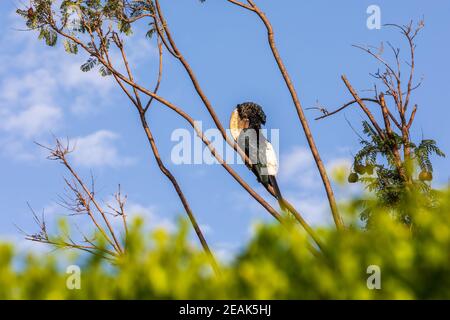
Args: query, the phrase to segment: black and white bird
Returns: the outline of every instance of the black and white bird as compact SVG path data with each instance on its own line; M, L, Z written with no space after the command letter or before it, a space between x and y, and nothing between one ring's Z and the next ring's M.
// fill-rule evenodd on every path
M262 131L262 127L266 122L266 116L261 106L252 102L247 102L239 104L231 114L230 125L231 134L241 149L246 154L250 161L247 165L250 170L254 173L260 183L269 191L271 186L278 200L282 199L281 193L277 183L276 177L278 170L278 162L276 153L271 143L267 140Z

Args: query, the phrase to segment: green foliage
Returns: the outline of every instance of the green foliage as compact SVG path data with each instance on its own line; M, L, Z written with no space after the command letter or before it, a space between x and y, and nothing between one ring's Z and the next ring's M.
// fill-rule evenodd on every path
M149 28L150 27L146 34L146 37L150 39L151 39L156 32L157 32L155 24L153 22L149 24Z
M393 151L394 147L401 151L404 146L403 138L394 132L391 138L385 140L381 139L372 127L367 121L363 121L363 132L369 139L361 139L362 149L354 156L355 167L361 165L368 165L377 167L377 181L370 179L367 180L368 184L370 190L377 190L382 189L386 186L394 186L397 184L402 184L398 171L395 165ZM433 154L442 157L446 156L437 146L435 140L422 140L419 145L409 142L409 146L412 151L412 161L420 167L424 171L429 172L433 172L433 167L430 158ZM386 165L380 165L380 157L386 159ZM376 182L380 185L371 184ZM383 133L387 136L386 132Z
M151 1L136 0L130 3L130 16L131 18L135 18L142 15L147 13L154 14L155 12L155 8L153 2Z
M56 261L62 254L36 256L31 254L23 256L16 253L11 245L0 245L0 299L215 299L446 299L450 299L450 192L438 192L438 205L432 208L426 206L420 194L403 203L403 209L418 222L413 229L387 215L382 206L374 202L372 228L366 232L355 225L339 233L333 228L324 228L317 230L325 245L324 252L313 255L309 249L307 236L294 225L286 228L277 224L260 226L254 237L233 262L222 265L222 277L215 277L203 252L189 240L188 223L182 223L176 233L170 234L163 230L156 230L149 235L143 231L143 221L137 220L130 226L126 255L116 261L113 266L96 256L72 258ZM67 275L65 271L66 265L77 263L81 269L81 290L69 290L66 286ZM379 266L381 271L381 290L371 290L367 289L367 268L372 265ZM359 200L345 206L346 215L355 217L359 211Z
M73 54L77 54L78 52L78 45L72 41L68 40L65 40L64 43L64 47L67 53Z
M114 40L114 34L119 33L129 37L133 33L132 24L143 18L149 18L147 37L151 38L156 31L156 27L151 15L155 14L155 6L152 0L64 0L60 2L56 2L49 0L31 0L29 6L17 10L17 14L24 18L29 29L39 31L39 40L44 40L49 47L57 44L58 36L62 36L65 40L63 44L65 51L70 54L77 54L80 46L86 45L91 57L80 67L83 72L90 71L99 64L98 57L103 56L110 50L110 42ZM102 77L111 76L111 70L101 65L98 70ZM85 40L91 38L90 42Z
M89 72L91 70L98 64L98 60L95 58L92 57L88 59L86 63L84 63L81 67L81 71L85 72Z
M409 142L409 147L411 151L411 158L406 161L403 159L401 165L402 174L398 168L398 164L395 160L394 150L396 149L400 153L405 147L405 143L400 135L394 132L390 135L385 131L382 133L388 138L382 139L368 121L362 121L364 135L368 138L361 138L360 143L362 147L357 153L354 158L353 173L348 177L349 182L359 181L365 185L368 191L372 192L378 197L378 202L388 208L396 207L400 202L409 197L408 193L412 191L418 191L423 193L432 204L433 198L430 185L426 183L432 179L433 166L430 157L434 155L445 157L445 155L436 145L435 140L422 140L419 145ZM370 209L365 208L362 212L360 217L370 225L371 214ZM411 223L411 218L403 213L398 217L406 223ZM422 170L419 174L414 171L417 166ZM355 174L360 176L355 178ZM402 212L402 210L397 210L397 212Z
M120 0L64 0L60 2L59 9L59 16L56 13L58 3L50 0L31 0L29 7L18 9L17 14L24 18L29 29L39 31L39 39L45 39L46 44L50 46L55 46L59 32L63 32L65 37L66 35L75 36L79 36L85 33L89 30L93 32L107 24L114 26L116 30L126 35L132 35L132 22L136 21L143 17L147 17L155 13L155 7L153 1L149 0L132 0L128 1ZM65 42L64 46L67 52L74 54L77 50L75 44ZM150 28L149 35L155 32L153 24L150 24Z
M104 66L102 66L99 68L99 72L102 77L106 77L112 75L111 71Z
M411 144L411 146L414 151L415 158L417 161L421 169L428 172L433 172L433 167L431 162L430 157L434 154L441 157L445 157L445 154L436 146L436 142L433 140L422 140L420 144L417 147L415 144Z
M45 27L41 28L40 33L38 38L40 40L44 39L47 46L52 46L52 47L56 45L57 41L57 33L54 31L48 28L43 28Z
M50 18L52 15L52 0L32 0L29 7L25 9L19 9L15 12L26 20L26 25L29 29L34 30L38 30L39 34L38 38L43 39L48 46L56 46L58 36L56 32L49 22Z

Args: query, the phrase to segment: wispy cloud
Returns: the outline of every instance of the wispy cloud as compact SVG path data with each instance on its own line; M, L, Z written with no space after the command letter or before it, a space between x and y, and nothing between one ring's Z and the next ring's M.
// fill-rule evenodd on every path
M4 123L0 124L0 128L12 134L21 136L28 139L34 137L42 132L48 132L57 128L58 128L59 124L63 117L62 112L59 108L48 105L34 105L18 113L12 114L8 117Z
M127 201L124 208L126 214L128 226L137 218L143 219L145 232L150 232L157 229L162 229L168 232L174 232L177 230L176 219L172 216L165 216L161 214L156 206L143 204L138 202ZM110 221L114 229L120 231L123 227L123 220L121 216L111 216ZM112 196L105 201L105 208L107 204L116 210L118 209L115 199Z
M119 135L111 131L105 130L101 130L88 135L72 139L75 147L74 152L69 155L76 165L84 166L89 168L98 167L118 167L132 165L135 161L135 159L121 155L115 143L119 139Z
M352 163L351 159L349 158L338 157L338 158L331 159L331 160L327 162L326 167L327 171L331 173L333 173L333 171L341 169L350 170Z
M312 225L325 225L333 223L326 195L323 189L321 179L309 149L301 146L297 146L281 156L280 173L280 183L285 196L300 212L307 221ZM340 180L344 181L344 185L334 182L334 187L335 195L338 202L342 202L354 196L363 192L362 186L358 184L350 185L346 183L346 178L351 167L352 160L348 157L339 155L325 162L325 166L330 179L333 181L337 172L344 176Z
M38 41L36 32L21 32L14 30L0 35L1 42L9 44L0 55L2 62L0 69L0 132L1 136L0 143L2 154L15 159L31 159L36 158L35 148L30 148L30 144L35 140L41 140L51 133L58 134L62 128L67 128L66 113L72 113L70 117L88 113L93 114L98 107L106 103L114 86L112 79L102 78L97 72L85 73L81 72L80 67L86 57L80 56L76 57L67 55L62 48L48 48ZM10 25L23 25L23 21L16 14L12 14L8 17Z
M63 114L62 109L56 106L53 91L56 90L56 81L47 70L41 69L37 69L26 74L18 75L14 73L8 73L0 82L0 114L2 118L0 125L0 130L5 132L9 139L9 143L19 144L25 140L31 140L37 138L50 131L57 129L63 120Z
M217 259L223 263L229 263L233 261L236 257L239 252L240 249L238 244L230 242L220 242L213 244L212 249Z
M331 212L328 203L325 199L321 197L322 193L318 196L307 195L293 192L288 192L287 197L289 200L299 212L308 223L313 226L319 226L328 225L332 223Z
M310 150L304 147L296 146L290 152L282 154L280 158L280 181L299 188L309 189L318 187L320 183L318 179L318 175L317 170L314 170L314 162Z

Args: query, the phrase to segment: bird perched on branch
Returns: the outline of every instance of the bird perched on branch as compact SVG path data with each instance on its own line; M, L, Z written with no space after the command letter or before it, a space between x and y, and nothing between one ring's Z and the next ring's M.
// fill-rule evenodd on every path
M276 154L272 145L263 134L261 129L266 122L266 116L261 106L252 102L247 102L239 104L231 114L230 125L231 134L241 149L246 154L250 161L247 166L255 175L260 183L270 192L272 187L278 200L282 199L281 193L277 183L276 177L278 170L278 163Z

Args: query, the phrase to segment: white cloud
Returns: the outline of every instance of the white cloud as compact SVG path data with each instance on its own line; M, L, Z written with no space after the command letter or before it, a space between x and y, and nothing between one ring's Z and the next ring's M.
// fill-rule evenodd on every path
M2 83L2 88L0 92L0 97L3 107L8 107L16 109L19 106L25 106L34 103L39 103L46 104L54 101L53 97L57 87L57 80L51 71L38 66L37 68L30 68L27 73L18 75L15 73L11 73L4 77Z
M324 194L324 199L317 196L303 195L305 196L292 193L288 193L287 197L291 203L303 217L309 225L314 226L320 226L332 224L333 222L328 202Z
M177 226L173 219L168 217L162 216L159 214L157 208L154 206L148 206L135 202L127 201L124 208L127 218L127 222L129 226L135 218L142 218L144 222L144 227L146 232L148 232L157 229L163 229L169 232L174 232L177 230ZM123 219L119 216L111 218L111 223L114 229L118 230L123 227ZM117 204L114 198L110 196L110 199L105 202L117 210Z
M331 173L336 170L343 168L349 170L350 170L352 163L351 159L347 158L334 158L336 159L332 159L326 163L326 168L329 173Z
M57 107L46 105L34 105L18 113L13 114L6 118L2 124L0 124L0 128L16 135L22 136L25 138L31 138L43 132L48 132L57 128L62 119L62 111Z
M309 169L313 162L313 158L312 158L311 153L307 148L303 147L295 146L289 154L282 155L281 162L282 160L283 169L282 174L287 176L291 176L302 171L302 170Z
M199 226L202 231L204 235L212 235L214 232L213 228L210 225L206 224L203 224L199 225Z
M303 216L308 223L314 226L323 225L328 225L333 223L328 201L325 192L323 188L321 179L309 149L305 147L296 146L288 153L282 155L280 169L280 186L285 196ZM344 202L350 198L362 193L362 187L360 184L348 185L350 184L339 185L335 184L334 187L335 196L338 202ZM349 158L341 156L328 160L325 165L328 175L332 181L334 171L343 168L349 170L353 161Z
M77 95L71 102L68 106L71 112L76 116L86 116L88 117L96 114L100 111L95 104L93 106L91 99L88 95Z
M150 230L157 229L161 228L166 230L170 232L174 232L177 228L175 223L174 223L173 219L159 215L156 208L151 206L145 206L141 204L135 203L128 203L125 208L126 211L130 219L137 216L143 218Z
M282 182L295 185L295 186L307 189L317 188L320 184L318 179L318 175L310 150L304 147L296 146L289 153L281 155L280 162L280 172L279 177Z
M59 70L59 78L64 81L64 85L68 87L73 89L81 87L88 89L91 93L98 92L107 92L114 87L113 77L102 77L99 73L94 70L90 72L82 72L80 69L80 65L84 62L78 58L74 58L70 56L65 55L64 58L65 62L64 67Z
M0 140L1 153L22 161L30 161L35 159L35 155L27 149L21 140L15 138L7 137L2 137Z
M0 236L0 243L5 243L13 245L15 250L16 254L22 255L27 254L31 252L35 255L47 254L51 251L54 251L54 248L48 245L25 239L25 235L17 233L15 234L5 234Z
M112 93L117 87L112 77L102 77L95 70L85 73L80 70L80 66L87 60L88 56L81 49L79 56L69 55L62 49L61 40L55 48L48 48L42 41L38 40L36 32L22 32L16 31L24 28L24 20L16 14L15 10L11 10L4 24L11 26L11 31L0 35L0 42L8 45L3 47L0 56L0 123L0 152L8 157L16 159L32 159L37 157L36 151L31 151L30 145L33 140L41 140L51 132L60 135L66 135L60 130L73 123L63 122L68 118L97 114L116 97ZM128 43L130 54L130 61L135 67L139 66L136 71L139 77L139 71L148 59L157 57L157 49L143 35L138 34ZM88 161L96 164L104 162L110 166L123 165L123 160L119 159L115 149L101 149L106 153L106 161L92 155ZM112 52L111 56L116 63L118 69L122 70L120 53ZM103 138L110 142L115 139L110 136ZM88 154L83 154L83 158L87 159ZM118 94L122 94L120 90L115 90Z
M239 245L235 243L227 242L220 242L213 244L212 249L214 253L216 258L221 262L226 264L232 262L239 252Z
M280 173L279 172L280 181L285 183L292 189L299 189L303 192L322 189L322 182L317 168L311 153L309 149L305 147L295 146L289 153L283 154L281 158ZM340 157L332 158L325 163L326 170L330 179L332 179L333 174L336 170L341 169L349 170L351 167L352 161L349 157Z
M150 54L150 58L154 58L159 57L159 53L157 48L148 38L141 35L132 36L133 40L128 42L128 47L127 49L130 53L129 57L128 55L129 63L134 66L135 66L144 61L148 61Z
M63 113L61 109L55 105L52 92L56 89L56 81L47 70L41 69L37 69L23 75L15 75L5 76L0 83L0 114L2 118L0 125L0 129L9 135L9 144L19 145L31 140L36 139L43 135L55 130L62 123L63 117Z
M69 55L59 46L55 48L49 48L39 41L35 32L16 32L7 33L0 36L0 42L9 44L0 56L3 62L0 68L0 131L2 135L0 143L1 153L11 158L25 160L36 158L38 154L29 147L32 140L39 140L51 133L57 133L63 128L65 115L64 109L69 110L75 115L90 113L108 102L114 85L112 79L103 78L96 72L84 73L79 69L85 58L81 53L78 57ZM16 14L11 14L9 24L23 26L23 19L18 18Z
M114 142L120 137L116 133L106 130L101 130L83 137L74 138L75 149L71 156L75 164L88 167L99 167L103 166L112 167L117 167L130 165L134 162L133 158L121 156Z

